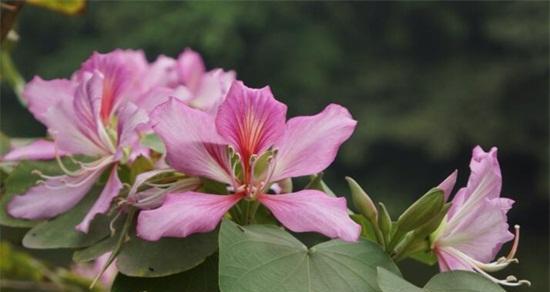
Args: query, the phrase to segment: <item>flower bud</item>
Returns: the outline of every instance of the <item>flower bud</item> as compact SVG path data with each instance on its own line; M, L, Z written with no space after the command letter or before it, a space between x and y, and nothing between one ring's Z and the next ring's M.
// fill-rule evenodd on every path
M356 208L358 208L360 212L374 224L377 224L378 215L378 211L376 207L371 199L368 195L360 186L356 181L349 177L346 177L351 193L353 202Z
M438 214L439 214L444 204L444 193L441 189L434 188L429 191L414 203L406 210L402 213L397 222L398 228L403 232L407 232L417 228L424 224Z

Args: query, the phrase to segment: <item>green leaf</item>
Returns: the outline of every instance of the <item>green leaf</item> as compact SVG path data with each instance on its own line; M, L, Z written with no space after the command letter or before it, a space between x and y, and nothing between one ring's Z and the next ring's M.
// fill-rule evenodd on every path
M258 291L266 292L273 291L288 291L299 292L314 291L318 292L347 291L379 291L376 280L377 276L376 267L381 266L394 272L400 273L395 265L379 246L374 243L364 240L354 243L350 243L338 240L333 240L322 243L309 248L294 237L280 228L270 225L251 225L244 227L239 226L231 221L225 220L222 224L220 235L220 276L219 281L221 290L225 292Z
M143 136L140 141L142 145L149 148L158 153L165 153L165 146L164 144L157 135L153 134L149 134L144 136Z
M73 261L78 262L76 263L82 262L86 262L91 261L95 259L112 250L116 245L118 237L116 236L111 236L98 242L84 249L78 250L73 253Z
M411 258L419 262L429 265L433 265L437 263L437 256L431 251L421 251L410 255L410 259Z
M419 288L405 280L399 276L383 268L379 267L378 270L378 284L381 291L386 292L421 292L425 290Z
M380 287L383 292L440 292L504 292L505 290L493 282L477 273L466 271L456 271L440 273L431 278L426 285L422 289L417 287L398 276L382 268L378 268L378 282Z
M7 153L8 153L11 147L10 141L9 139L4 133L0 132L0 156L2 156Z
M40 221L33 221L13 218L7 213L6 208L7 206L14 196L25 193L30 188L35 185L40 178L37 174L32 174L33 170L37 170L48 175L56 175L61 173L58 165L56 161L23 161L12 171L5 181L5 191L0 200L0 224L3 225L13 227L31 227L37 224Z
M23 245L28 248L42 249L63 248L76 248L89 246L108 236L110 232L108 227L109 223L109 218L101 214L96 216L92 222L88 233L79 232L75 228L82 220L95 202L97 198L97 194L101 191L101 188L95 187L72 209L50 221L43 222L37 225L27 232L23 240Z
M446 272L435 275L424 287L424 291L435 292L504 292L505 290L493 282L477 273L466 271L454 271L452 272Z
M130 277L123 274L119 273L115 279L112 286L111 291L115 292L138 291L159 292L219 292L217 283L218 267L216 256L211 256L198 266L190 270L169 276L152 278L134 277Z
M120 272L128 276L143 277L154 277L167 276L189 270L197 266L217 250L217 232L209 232L211 233L195 234L185 238L164 238L153 242L140 239L133 235L128 242L124 244L117 259L117 267Z

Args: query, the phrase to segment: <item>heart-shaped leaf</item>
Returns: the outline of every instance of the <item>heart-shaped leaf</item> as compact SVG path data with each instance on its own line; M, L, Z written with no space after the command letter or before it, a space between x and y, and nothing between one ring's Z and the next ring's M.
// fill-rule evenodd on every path
M157 292L219 292L217 283L218 267L217 257L213 256L208 258L200 265L190 270L169 276L163 277L148 278L140 277L130 277L120 273L116 277L111 289L112 292L140 291Z
M109 225L109 218L104 215L97 215L92 222L88 233L84 233L76 230L75 226L80 223L92 206L97 198L97 194L102 190L99 188L93 188L74 208L50 221L43 222L30 229L23 239L23 245L28 248L42 249L63 248L79 248L89 246L108 236L110 232L108 227Z
M300 292L365 291L379 291L377 283L377 267L381 266L394 272L399 273L396 266L377 244L363 240L353 243L336 240L327 241L309 248L287 232L273 225L253 225L242 227L226 219L222 224L220 235L220 289L225 292L250 291L287 291Z
M141 277L154 277L167 276L189 270L201 264L206 258L214 253L217 249L217 232L209 232L211 233L195 234L185 238L164 238L153 242L140 239L133 235L128 242L124 244L117 259L117 266L120 272L128 276Z

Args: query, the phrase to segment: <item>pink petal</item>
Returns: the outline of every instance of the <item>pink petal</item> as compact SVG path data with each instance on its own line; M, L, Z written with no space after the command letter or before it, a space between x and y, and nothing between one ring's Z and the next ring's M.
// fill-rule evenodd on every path
M439 236L438 244L442 246L450 246L457 249L475 259L482 262L488 262L492 260L501 248L502 244L513 239L513 234L508 230L507 217L503 207L509 208L509 201L501 201L501 198L487 199L480 202L465 215L460 217L454 217L450 219L444 229Z
M150 89L155 88L160 86L163 87L173 87L177 85L179 76L177 70L177 61L173 58L162 55L157 57L155 62L151 64L148 70L146 79L142 81L146 83L145 88Z
M448 217L461 216L457 213L467 213L469 209L473 207L486 198L491 199L500 197L502 181L501 173L497 157L497 148L493 147L490 152L486 153L478 146L474 148L470 165L471 173L466 187L459 190L453 199L451 207L448 212Z
M219 106L223 101L231 85L235 79L236 75L234 71L225 72L220 69L215 69L203 75L200 85L193 98L189 103L192 107L200 109L207 112L214 113L216 112Z
M117 166L115 165L112 169L108 180L103 190L96 201L92 207L88 212L80 224L76 226L76 229L82 232L87 233L91 222L97 214L104 214L109 209L112 200L116 197L123 186L118 176L117 171Z
M201 56L196 52L188 48L187 48L179 55L177 62L177 67L181 82L193 92L197 92L196 91L200 85L202 77L206 70Z
M320 191L312 190L304 190L299 192L279 195L263 195L259 197L259 201L266 206L281 223L290 230L297 232L318 232L332 238L339 238L348 241L355 241L359 238L361 227L352 220L350 218L347 212L346 200L341 197L337 198L328 196Z
M83 133L79 127L82 120L78 119L71 105L60 102L55 106L50 107L44 116L49 133L54 137L54 140L59 150L71 154L82 154L90 156L97 156L104 155L109 153L97 138L96 136L87 136L90 134Z
M86 172L79 176L74 177L62 176L47 180L47 181L31 188L24 195L16 196L9 203L7 209L9 214L14 217L33 220L38 219L45 219L54 217L74 207L88 192L95 183L101 174L104 167L99 168Z
M460 270L473 271L472 266L460 259L449 253L443 249L436 249L436 254L438 259L439 267L441 272L445 272L455 270Z
M30 81L30 82L26 84L23 92L23 96L28 102L28 107L35 117L38 120L45 124L47 124L43 117L49 108L56 105L61 101L70 103L72 101L76 87L76 83L65 79L58 79L46 81L37 76Z
M216 120L216 127L221 136L230 142L241 155L242 160L247 162L251 154L257 154L262 152L271 146L283 135L285 128L286 105L275 100L269 87L265 87L260 89L254 89L246 87L241 81L235 81L229 91L224 102L220 105Z
M141 211L138 218L137 229L137 235L145 240L154 241L158 240L162 237L185 237L191 234L208 232L214 230L226 212L236 203L242 198L238 195L216 195L191 192L173 193L167 196L162 206L156 209Z
M289 120L287 126L287 130L284 137L275 145L279 150L276 162L276 166L272 180L275 181L285 178L308 175L320 172L329 166L334 160L339 148L351 135L355 129L356 123L346 109L338 105L332 104L324 109L321 113L313 116L296 117Z
M133 160L142 153L146 153L144 147L140 145L140 134L144 132L147 129L149 118L146 112L130 102L127 102L120 107L117 113L118 120L118 127L117 131L118 135L117 139L118 143L117 147L119 152L118 154L120 157L122 149L127 148L131 149L130 160Z
M62 156L64 153L57 151L54 142L42 139L39 139L27 145L15 148L5 155L2 160L7 161L32 160L47 160L54 159L57 155Z
M207 177L222 182L230 183L232 182L229 158L226 149L225 144L215 131L213 117L207 113L191 108L175 98L171 98L169 101L159 106L153 113L151 118L153 125L155 131L165 144L167 151L167 161L170 166L187 174Z
M437 188L443 191L444 195L445 201L447 201L456 183L457 175L457 170L455 170L442 182L437 186Z

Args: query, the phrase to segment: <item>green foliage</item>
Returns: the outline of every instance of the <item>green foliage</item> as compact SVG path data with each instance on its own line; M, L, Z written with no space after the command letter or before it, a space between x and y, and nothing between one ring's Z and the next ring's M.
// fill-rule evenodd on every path
M133 235L123 246L117 259L117 267L120 272L128 276L139 277L155 277L171 275L192 269L200 264L217 250L217 232L209 232L211 233L196 234L183 238L164 238L154 242L142 240Z
M111 288L112 292L142 291L155 292L219 292L217 282L218 268L218 264L216 256L211 256L198 266L190 270L169 276L161 277L148 278L138 277L130 277L120 273L117 276Z
M227 220L222 223L220 234L220 262L219 281L220 287L224 292L241 291L315 291L320 292L327 291L379 291L376 281L376 267L384 267L398 273L398 269L380 247L371 242L362 240L356 243L349 243L337 240L333 240L319 244L309 248L288 233L275 226L269 225L254 225L243 227Z
M398 276L382 268L378 268L378 281L382 292L439 292L504 292L504 289L482 276L476 273L465 271L458 271L441 273L436 275L430 279L423 289L417 287Z
M42 249L63 248L76 248L88 246L108 236L109 234L109 220L107 216L100 214L95 217L90 226L88 233L84 233L76 230L75 226L81 222L96 200L101 188L93 188L74 208L52 220L40 223L29 230L23 239L23 245L28 248Z

